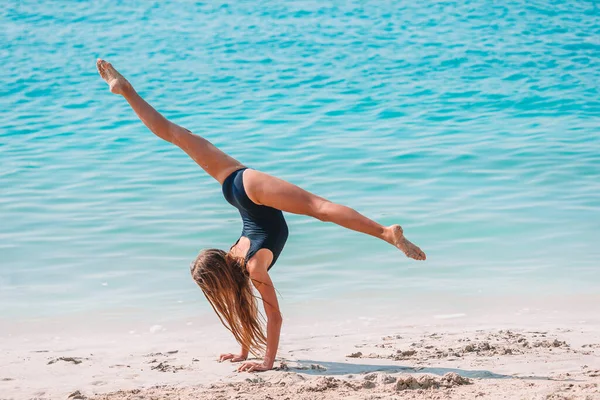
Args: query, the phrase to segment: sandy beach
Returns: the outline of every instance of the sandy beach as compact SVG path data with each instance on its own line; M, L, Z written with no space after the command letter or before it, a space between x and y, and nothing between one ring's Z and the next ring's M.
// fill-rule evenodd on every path
M260 373L236 373L234 364L216 361L217 353L235 350L236 344L217 323L192 321L150 326L136 331L105 333L97 336L80 334L75 326L56 325L56 331L25 335L14 332L2 339L2 362L0 366L0 399L94 399L98 400L151 399L337 399L600 399L600 332L597 321L573 320L563 324L534 315L510 324L498 325L490 320L478 324L461 314L448 314L411 324L387 323L363 317L333 322L292 320L284 330L276 370Z

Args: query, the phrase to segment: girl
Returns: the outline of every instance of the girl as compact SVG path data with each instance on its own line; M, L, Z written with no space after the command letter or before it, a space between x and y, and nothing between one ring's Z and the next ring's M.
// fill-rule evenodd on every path
M379 238L393 245L415 260L426 260L424 252L404 237L402 228L398 225L385 227L349 208L326 200L285 181L247 167L218 149L207 140L169 121L139 96L129 82L107 62L99 59L96 64L100 75L109 84L111 92L124 97L144 124L157 136L178 146L209 174L220 183L226 200L239 210L244 225L241 236L228 252L217 249L202 250L190 268L192 277L201 289L225 327L230 330L241 347L239 354L221 354L219 360L245 361L250 351L257 356L265 350L264 362L243 362L237 371L264 371L273 368L278 346L282 321L275 290L268 273L269 269L274 265L284 246L288 235L288 230L282 211L305 215ZM265 336L250 282L255 286L261 296L267 319Z

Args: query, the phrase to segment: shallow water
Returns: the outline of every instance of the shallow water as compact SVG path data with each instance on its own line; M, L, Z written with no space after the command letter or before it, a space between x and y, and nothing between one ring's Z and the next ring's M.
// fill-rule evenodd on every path
M97 56L110 60L156 108L178 123L202 135L249 166L274 174L330 199L349 205L384 224L402 223L408 236L428 253L427 263L410 262L391 246L377 240L302 217L288 216L291 239L271 275L286 305L300 305L305 301L364 298L371 307L384 299L409 303L412 294L428 294L442 302L446 293L478 297L548 294L565 295L595 293L600 283L600 99L600 10L594 1L561 3L516 1L496 5L483 1L453 2L259 2L216 3L188 2L55 2L21 1L0 4L3 73L0 78L0 317L16 319L103 310L118 315L148 311L155 315L189 315L209 307L189 276L189 264L202 247L230 247L242 230L238 214L222 197L219 186L179 150L149 133L121 98L111 95L94 68Z

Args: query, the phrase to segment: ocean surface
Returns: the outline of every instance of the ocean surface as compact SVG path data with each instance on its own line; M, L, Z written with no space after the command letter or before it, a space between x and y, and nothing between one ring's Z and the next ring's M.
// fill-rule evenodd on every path
M112 95L95 70L96 57L108 59L131 81L139 93L167 117L206 138L247 165L280 177L330 199L350 206L383 224L402 223L407 236L427 252L427 262L413 262L385 242L305 217L289 215L290 239L272 274L284 310L313 306L324 312L332 302L351 301L373 309L384 302L404 308L423 296L442 303L455 296L477 299L599 294L600 276L600 5L594 1L422 1L263 1L257 2L127 1L20 1L0 3L0 304L1 321L41 318L150 315L186 316L211 310L190 276L189 265L203 247L229 248L242 232L239 214L223 199L220 187L180 150L150 134L122 98Z

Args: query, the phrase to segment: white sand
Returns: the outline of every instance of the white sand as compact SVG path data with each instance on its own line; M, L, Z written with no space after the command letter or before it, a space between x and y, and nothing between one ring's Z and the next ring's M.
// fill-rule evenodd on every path
M472 399L477 398L532 399L600 399L600 321L549 312L538 314L514 310L497 320L469 317L463 312L425 316L408 324L396 318L342 317L327 322L321 317L305 317L285 322L277 365L284 364L282 369L263 373L235 373L235 364L215 362L218 353L234 351L238 348L226 331L211 318L209 322L197 320L141 325L133 331L119 328L110 333L100 327L56 324L37 333L31 333L32 322L25 333L13 325L1 339L0 399L57 399L76 398L113 399L287 399Z

